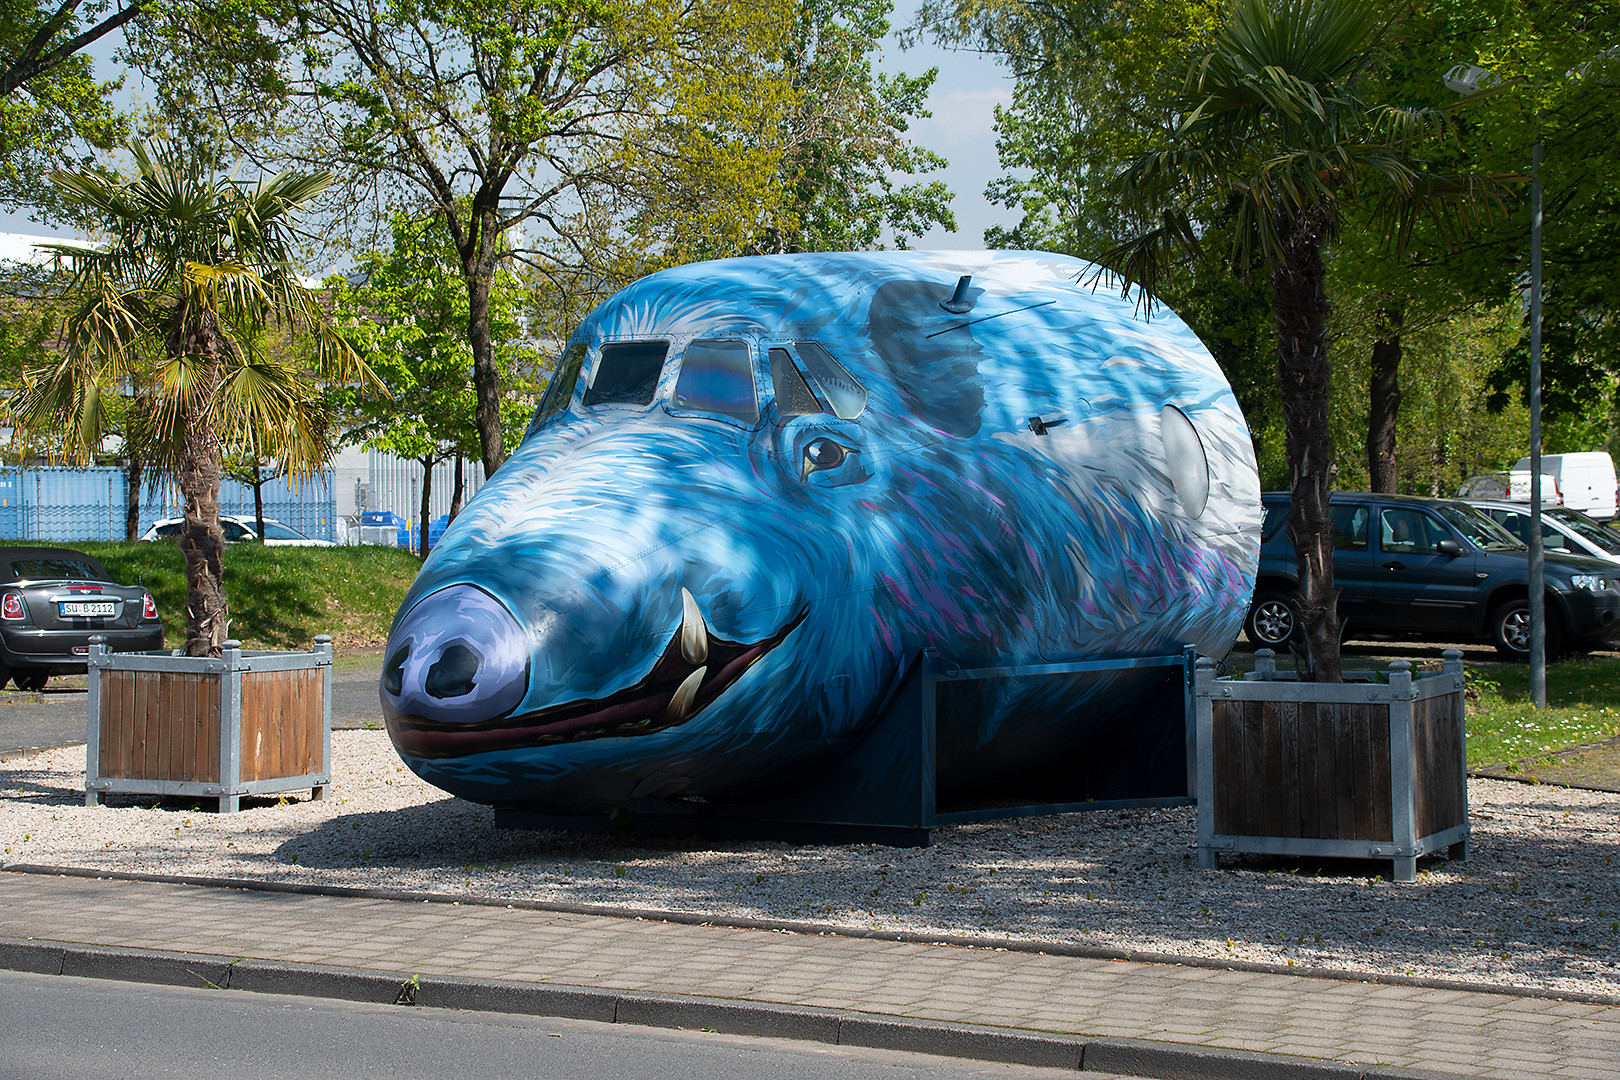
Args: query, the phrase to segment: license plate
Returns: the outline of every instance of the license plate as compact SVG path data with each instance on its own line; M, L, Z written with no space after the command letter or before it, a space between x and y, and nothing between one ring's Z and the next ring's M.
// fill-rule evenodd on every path
M115 602L109 601L84 602L78 601L65 601L60 603L60 613L63 618L76 617L108 617L114 614L116 607Z

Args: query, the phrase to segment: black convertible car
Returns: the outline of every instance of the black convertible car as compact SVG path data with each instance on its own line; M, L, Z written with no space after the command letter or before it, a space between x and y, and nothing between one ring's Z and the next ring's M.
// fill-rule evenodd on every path
M85 671L90 636L104 634L110 650L123 652L163 649L163 630L154 601L145 588L115 584L99 560L70 548L0 548L0 688L10 678L23 690L41 690L50 676Z

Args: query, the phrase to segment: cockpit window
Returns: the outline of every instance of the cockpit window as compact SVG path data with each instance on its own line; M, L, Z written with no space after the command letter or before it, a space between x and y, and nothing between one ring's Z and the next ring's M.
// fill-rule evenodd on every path
M690 343L686 348L671 404L677 409L716 413L754 425L760 419L752 361L752 352L747 342L736 340L698 340Z
M795 366L788 350L784 348L771 348L769 352L770 370L778 415L784 418L793 416L820 413L826 410L816 398Z
M571 399L587 349L584 343L575 343L568 346L559 359L546 392L531 421L526 435L531 434L565 409Z
M826 401L835 415L844 420L855 420L864 410L868 397L867 392L823 346L813 341L795 342L796 350L812 385L822 399Z
M646 406L651 404L668 350L667 341L610 343L602 346L582 403L586 407L603 404L628 404Z

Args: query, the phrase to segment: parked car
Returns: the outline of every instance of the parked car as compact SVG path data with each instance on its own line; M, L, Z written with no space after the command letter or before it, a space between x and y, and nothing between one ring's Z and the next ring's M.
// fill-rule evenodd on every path
M1543 506L1541 515L1544 550L1549 553L1582 555L1620 564L1620 531L1608 527L1586 515L1567 507ZM1528 543L1531 518L1530 508L1524 504L1495 500L1470 500L1470 504L1481 510L1504 527L1522 542Z
M164 645L163 629L153 597L142 587L116 584L97 558L68 548L14 547L0 549L0 686L10 679L22 690L42 690L50 676L84 672L91 635L102 634L113 651L161 650Z
M275 520L265 518L263 543L272 546L335 546L329 541L312 538ZM260 539L255 527L255 519L249 516L220 515L220 523L226 542L244 542ZM161 539L178 540L184 519L172 518L154 522L140 538L141 542Z
M1477 475L1466 479L1454 494L1456 498L1469 501L1482 500L1493 500L1519 502L1531 502L1531 473L1527 469ZM1563 501L1555 476L1543 472L1541 488L1541 501L1543 506L1562 505Z
M1598 520L1611 520L1620 512L1620 494L1613 460L1606 451L1542 455L1541 462L1543 476L1550 475L1555 479L1562 504ZM1514 469L1528 471L1531 460L1527 457L1520 460Z
M1482 512L1463 502L1393 495L1335 492L1332 496L1335 583L1347 637L1486 639L1508 658L1523 659L1528 655L1528 549L1520 540ZM1545 562L1547 653L1598 646L1620 631L1620 574L1612 563L1586 557L1549 552ZM1266 492L1257 586L1244 627L1256 646L1286 647L1298 620L1296 556L1286 525L1289 494Z

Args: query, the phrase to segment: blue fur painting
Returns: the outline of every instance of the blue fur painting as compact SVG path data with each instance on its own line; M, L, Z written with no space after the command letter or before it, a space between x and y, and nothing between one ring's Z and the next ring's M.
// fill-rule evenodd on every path
M1228 381L1197 337L1168 310L1146 315L1085 262L1045 253L881 252L763 256L693 264L655 273L618 292L584 320L570 341L523 442L445 531L404 600L386 647L381 693L389 733L404 762L427 781L468 800L563 814L597 814L643 800L738 800L779 795L812 778L861 742L926 649L962 668L1173 654L1186 645L1222 658L1236 639L1254 583L1262 508L1250 435ZM1138 682L1126 675L1099 679L1082 692L1055 681L1003 679L939 734L940 783L983 787L1085 749L1132 720Z

